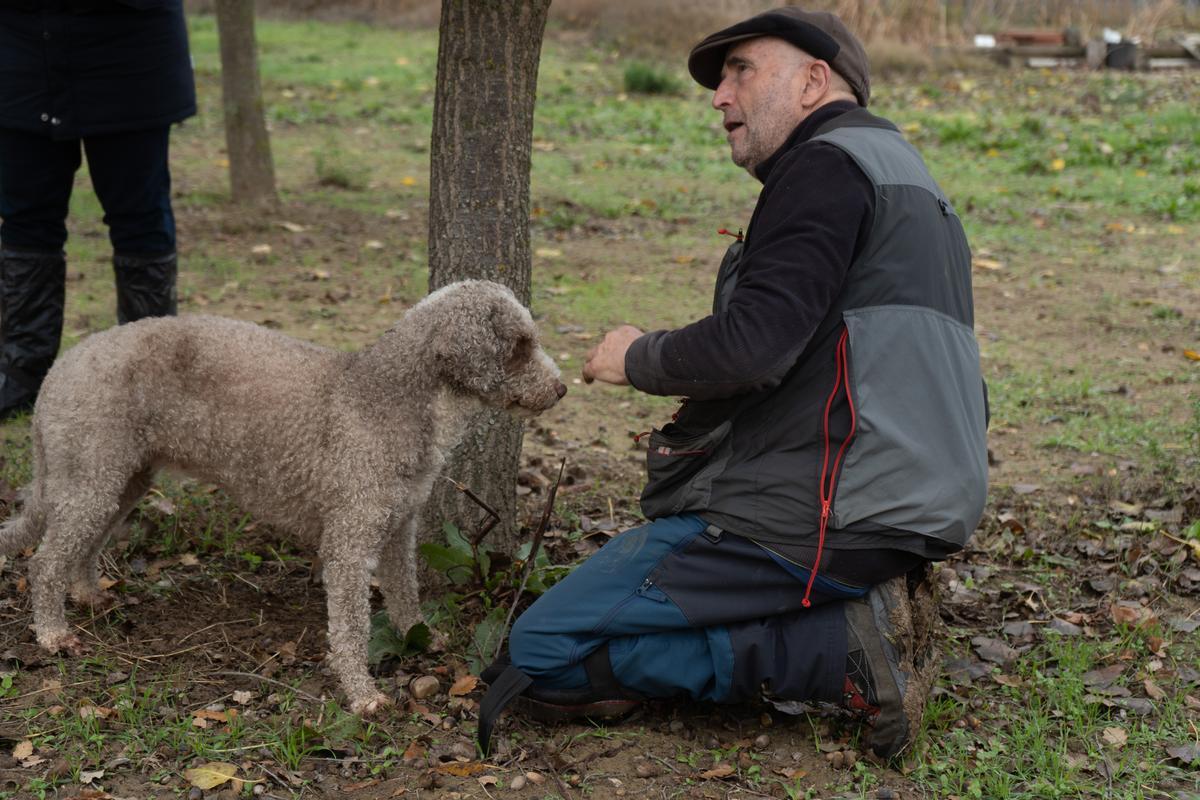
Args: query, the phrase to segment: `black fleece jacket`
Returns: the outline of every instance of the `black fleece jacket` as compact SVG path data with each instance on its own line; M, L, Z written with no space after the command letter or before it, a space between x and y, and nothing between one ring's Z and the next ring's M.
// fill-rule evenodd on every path
M796 362L840 290L847 271L865 241L875 213L873 185L845 152L825 142L809 142L825 123L859 106L850 101L839 101L817 109L800 124L780 149L756 168L756 175L764 184L747 230L737 284L726 313L711 315L679 329L647 333L635 341L626 354L625 369L632 386L651 394L684 396L696 400L715 400L776 386Z

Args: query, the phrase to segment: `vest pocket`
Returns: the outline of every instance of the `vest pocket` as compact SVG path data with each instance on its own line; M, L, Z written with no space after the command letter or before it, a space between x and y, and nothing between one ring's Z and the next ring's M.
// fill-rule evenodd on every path
M709 490L707 484L700 486L695 480L713 460L713 455L729 433L732 423L727 419L712 430L699 434L683 434L674 423L652 431L648 440L647 461L647 484L641 496L643 511L650 519L671 515L690 508L699 508L707 501Z

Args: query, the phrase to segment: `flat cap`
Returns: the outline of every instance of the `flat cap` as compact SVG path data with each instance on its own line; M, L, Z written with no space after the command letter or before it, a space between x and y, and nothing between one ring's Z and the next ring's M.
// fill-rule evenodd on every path
M719 84L727 50L732 43L762 36L773 36L781 38L819 59L826 61L849 85L863 107L868 103L870 87L868 58L862 44L837 16L829 12L806 11L797 7L788 6L761 13L710 35L693 47L688 59L688 69L693 78L704 87L715 90Z

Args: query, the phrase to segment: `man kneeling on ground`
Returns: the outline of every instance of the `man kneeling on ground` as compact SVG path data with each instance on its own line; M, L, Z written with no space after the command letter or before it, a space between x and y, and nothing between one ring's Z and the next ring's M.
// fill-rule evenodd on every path
M986 491L986 396L974 334L969 249L959 218L918 155L893 124L866 111L870 86L864 48L837 17L790 7L769 11L712 34L692 49L687 66L723 117L733 161L764 184L745 234L730 246L717 275L712 314L677 330L645 333L629 325L615 329L588 355L583 378L686 399L675 420L649 436L647 485L640 500L648 523L619 535L534 603L513 626L509 657L484 671L491 688L481 710L480 738L485 750L494 718L509 701L542 718L609 717L629 712L642 698L682 696L724 703L758 700L836 703L862 713L870 725L866 746L879 758L893 757L912 743L937 665L927 634L933 603L913 614L927 565L963 548L981 517Z

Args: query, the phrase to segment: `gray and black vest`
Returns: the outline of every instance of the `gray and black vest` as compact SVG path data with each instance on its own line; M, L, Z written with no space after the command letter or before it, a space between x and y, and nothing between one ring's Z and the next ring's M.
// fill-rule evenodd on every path
M831 309L786 377L776 387L726 400L686 402L676 421L650 434L648 457L649 482L642 496L643 513L650 519L686 512L697 513L720 528L764 543L815 544L823 509L828 516L827 547L849 549L889 545L938 558L963 547L981 518L987 489L986 401L973 325L970 252L960 220L916 151L891 124L859 109L834 118L812 139L837 146L852 158L875 188L873 225ZM732 244L718 274L713 313L725 310L738 279L742 243Z

